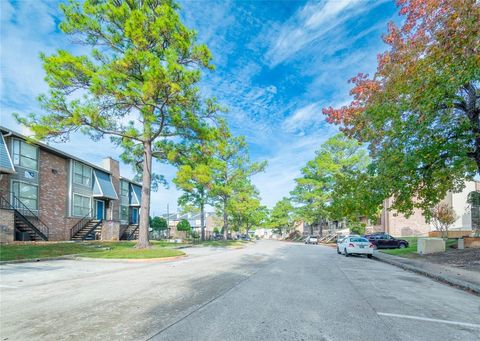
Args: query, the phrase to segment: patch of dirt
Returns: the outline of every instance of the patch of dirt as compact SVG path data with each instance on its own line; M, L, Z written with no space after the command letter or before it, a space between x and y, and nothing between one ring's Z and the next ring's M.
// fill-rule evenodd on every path
M461 268L472 271L480 272L480 248L470 248L462 250L452 249L445 251L447 252L431 254L415 257L416 259L420 259L431 262Z

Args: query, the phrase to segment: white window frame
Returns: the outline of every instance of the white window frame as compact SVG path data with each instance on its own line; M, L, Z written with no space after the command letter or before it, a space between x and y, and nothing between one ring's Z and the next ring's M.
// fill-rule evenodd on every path
M31 144L29 144L25 141L17 138L13 138L12 141L12 164L17 166L31 170L38 171L39 165L39 150L38 146ZM32 158L28 156L22 155L22 146L23 144L28 145L36 149L36 154L35 159L32 159ZM22 157L27 158L36 162L36 167L34 168L29 167L22 164ZM15 144L18 143L18 155L15 150Z
M127 198L129 197L130 187L128 182L123 180L121 180L120 185L120 196L126 197ZM123 194L123 191L124 189L122 185L125 184L126 186L126 195Z
M129 217L130 219L129 212L130 214L129 209L130 209L129 205L122 205L121 203L119 210L119 219L120 221L125 223L129 223ZM122 207L125 207L126 209L127 214L126 219L122 219Z
M31 211L38 212L39 208L39 186L36 184L30 183L25 181L14 179L12 179L11 182L10 186L12 195L15 195L24 205L28 207ZM21 197L14 192L14 183L24 184L25 185L29 186L36 187L36 208L32 208L23 202ZM33 199L27 198L24 199L31 200ZM14 197L10 198L13 199L13 198Z
M82 186L89 188L92 187L93 181L93 171L92 167L85 164L81 162L74 160L73 159L72 174L72 180L74 184ZM82 168L82 172L81 174L77 173L75 169L77 164L81 166ZM77 182L76 180L76 176L77 174L81 176L82 182ZM85 184L83 181L86 177L90 179L89 184ZM89 173L90 173L89 177L84 174L85 170L85 169L89 169Z
M78 193L73 193L72 197L72 201L71 216L74 217L83 217L87 215L87 213L78 215L76 214L75 213L75 196L77 196L89 199L89 204L88 213L91 217L92 209L92 198L87 195L85 195Z

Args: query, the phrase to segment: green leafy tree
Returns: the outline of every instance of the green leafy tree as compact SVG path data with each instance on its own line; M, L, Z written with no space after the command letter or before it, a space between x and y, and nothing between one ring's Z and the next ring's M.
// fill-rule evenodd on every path
M226 239L228 233L229 223L229 212L228 208L235 191L248 179L253 175L265 170L266 162L251 162L249 157L247 145L243 137L232 137L227 127L224 124L218 131L216 148L211 165L213 182L211 192L212 202L220 214L223 218L223 233Z
M150 226L153 230L158 232L159 231L166 230L168 226L167 227L167 222L165 218L156 216L150 219Z
M349 225L349 229L351 234L364 235L365 233L365 229L366 227L364 223L361 223L357 221L354 222Z
M361 73L352 79L353 87L351 91L353 98L351 104L335 109L330 107L323 110L330 122L341 125L343 130L360 141L368 143L377 179L387 197L393 197L393 208L408 215L416 208L421 208L428 219L431 215L431 209L445 197L448 191L461 191L466 180L472 180L480 169L480 2L473 0L452 1L434 0L417 1L403 0L397 2L404 17L401 28L392 23L388 27L388 33L382 38L390 48L379 56L377 70L372 77Z
M214 162L213 155L217 145L217 139L213 138L208 140L203 140L199 142L191 144L185 147L178 160L179 167L175 178L173 181L176 185L178 189L182 190L183 194L179 197L178 202L181 207L191 211L192 206L200 211L201 225L201 240L205 240L205 206L213 203L212 197L210 193L213 185L213 177L214 173L212 169ZM212 130L212 132L218 132L218 130Z
M290 199L285 197L281 199L283 200L278 201L272 209L270 213L269 218L268 225L272 228L278 230L281 234L284 231L288 231L293 225L293 216L294 208L292 204Z
M183 231L188 233L192 229L190 224L188 220L184 219L182 219L177 225L176 227L178 231Z
M123 149L122 160L133 165L142 182L142 200L141 204L138 248L148 248L148 230L151 190L164 178L152 173L152 159L168 162L175 158L177 144L185 140L208 138L212 114L207 104L201 104L197 85L200 80L201 68L212 69L210 53L206 46L197 44L195 32L186 28L181 22L177 5L171 0L122 1L116 0L86 0L81 2L75 1L60 6L65 17L59 26L62 32L72 37L74 42L90 47L90 55L75 55L62 49L49 56L41 55L46 76L46 81L50 89L48 94L39 97L39 101L46 114L41 116L17 117L19 121L29 127L37 139L56 138L65 141L71 132L79 131L96 140L106 136Z
M179 221L177 225L177 230L180 231L189 231L193 228L192 227L187 219L183 219Z
M248 179L245 179L242 185L238 184L237 185L227 205L227 211L235 231L242 232L243 229L248 235L249 231L259 226L265 219L265 207L261 205L260 199L258 195L258 192Z
M376 176L372 174L370 169L359 170L358 169L345 170L337 174L331 197L331 202L327 209L329 213L330 219L339 221L344 219L348 223L357 224L363 219L367 219L372 221L376 221L380 215L381 207L385 195L381 188L378 187Z
M348 218L355 220L370 213L371 208L369 202L358 202L367 191L363 191L359 186L367 184L368 182L357 183L359 176L366 173L369 162L367 153L359 143L343 134L337 134L322 144L316 154L315 158L307 163L301 171L303 176L295 180L297 184L295 188L291 193L293 201L299 205L296 210L297 216L312 226L319 226L322 233L323 227L328 220L339 220L343 218Z

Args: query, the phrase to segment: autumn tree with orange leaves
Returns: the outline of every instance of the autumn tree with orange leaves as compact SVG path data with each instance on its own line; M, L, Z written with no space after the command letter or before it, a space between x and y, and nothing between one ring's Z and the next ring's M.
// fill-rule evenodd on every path
M394 208L408 214L416 207L422 208L426 213L440 201L449 190L461 190L466 180L471 180L480 169L480 2L473 0L454 1L450 0L398 0L397 4L404 19L400 28L391 22L388 26L388 33L382 37L389 49L378 56L378 66L374 75L359 74L350 80L353 85L351 92L353 99L349 105L338 108L323 108L328 121L339 125L346 134L368 144L378 180L376 186L383 187L387 196L394 196Z

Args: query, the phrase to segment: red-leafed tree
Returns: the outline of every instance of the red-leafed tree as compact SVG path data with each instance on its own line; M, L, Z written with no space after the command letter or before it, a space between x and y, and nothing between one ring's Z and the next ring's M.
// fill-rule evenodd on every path
M340 125L345 133L361 141L368 143L378 176L378 185L385 188L387 194L395 198L395 207L408 214L415 206L423 208L426 213L450 190L459 190L467 179L471 179L480 169L480 2L473 0L454 1L450 0L398 0L399 10L404 19L400 27L390 22L388 32L383 38L389 49L378 56L377 72L371 77L365 74L359 74L350 80L353 85L351 92L353 99L349 105L337 109L331 107L322 109L329 122Z

